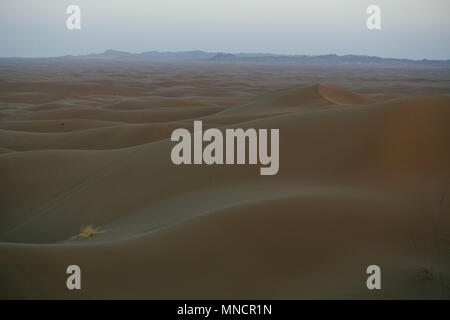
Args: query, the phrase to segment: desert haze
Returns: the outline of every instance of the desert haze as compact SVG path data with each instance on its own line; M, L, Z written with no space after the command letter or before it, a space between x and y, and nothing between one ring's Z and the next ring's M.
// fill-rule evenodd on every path
M129 60L68 58L49 60L0 60L0 298L54 298L71 299L100 298L199 299L400 298L450 298L450 68L446 66L381 66L366 64L330 65L300 65L293 62L280 63L233 61L152 62ZM192 130L194 120L202 120L204 128L279 128L279 174L260 177L258 165L174 165L171 160L171 132L179 127ZM75 264L82 269L82 290L66 289L66 267ZM382 274L382 290L367 290L367 266L380 265Z

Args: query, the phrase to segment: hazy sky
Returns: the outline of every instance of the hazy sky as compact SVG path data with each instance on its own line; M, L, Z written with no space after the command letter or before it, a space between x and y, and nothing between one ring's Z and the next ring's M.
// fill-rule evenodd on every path
M0 0L0 56L22 56L29 57L92 53L112 49L136 52L156 50L161 51L201 50L219 52L259 52L293 54L359 54L401 58L427 59L450 59L450 0L202 0ZM373 3L381 8L382 30L369 31L366 26L366 8ZM81 8L81 30L67 30L66 25L66 8L73 3Z

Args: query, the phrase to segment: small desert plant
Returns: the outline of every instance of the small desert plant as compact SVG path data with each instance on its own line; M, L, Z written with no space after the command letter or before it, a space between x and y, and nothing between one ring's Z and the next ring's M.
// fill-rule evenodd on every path
M103 233L104 231L99 230L99 228L93 228L95 227L91 224L92 225L83 226L81 227L80 232L79 234L74 236L70 238L70 240L79 239L77 238L83 239L91 237L94 235Z

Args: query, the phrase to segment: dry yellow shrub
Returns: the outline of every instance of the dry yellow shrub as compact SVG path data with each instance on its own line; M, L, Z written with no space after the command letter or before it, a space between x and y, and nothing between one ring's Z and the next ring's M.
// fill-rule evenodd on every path
M81 227L80 232L79 234L74 236L70 238L70 240L79 239L77 238L83 239L91 237L94 235L103 233L104 231L99 230L99 228L94 228L93 224Z

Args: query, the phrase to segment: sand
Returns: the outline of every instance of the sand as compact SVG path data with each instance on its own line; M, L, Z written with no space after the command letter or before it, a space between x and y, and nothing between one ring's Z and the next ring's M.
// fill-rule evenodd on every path
M79 70L80 65L63 65L52 68L29 65L4 68L0 85L0 298L51 299L109 298L166 299L235 299L366 298L370 299L429 298L448 299L450 295L450 120L449 72L439 70L304 69L295 67L222 64L218 65L103 66L101 70L86 67L85 73ZM171 163L170 152L174 144L169 138L173 129L183 127L192 130L193 120L202 120L205 128L280 128L280 170L276 176L259 176L259 166L248 165L177 166ZM66 289L66 267L73 263L82 269L82 290ZM366 268L374 263L382 269L382 290L368 291ZM91 224L103 231L88 238L69 239L80 232L80 227Z

